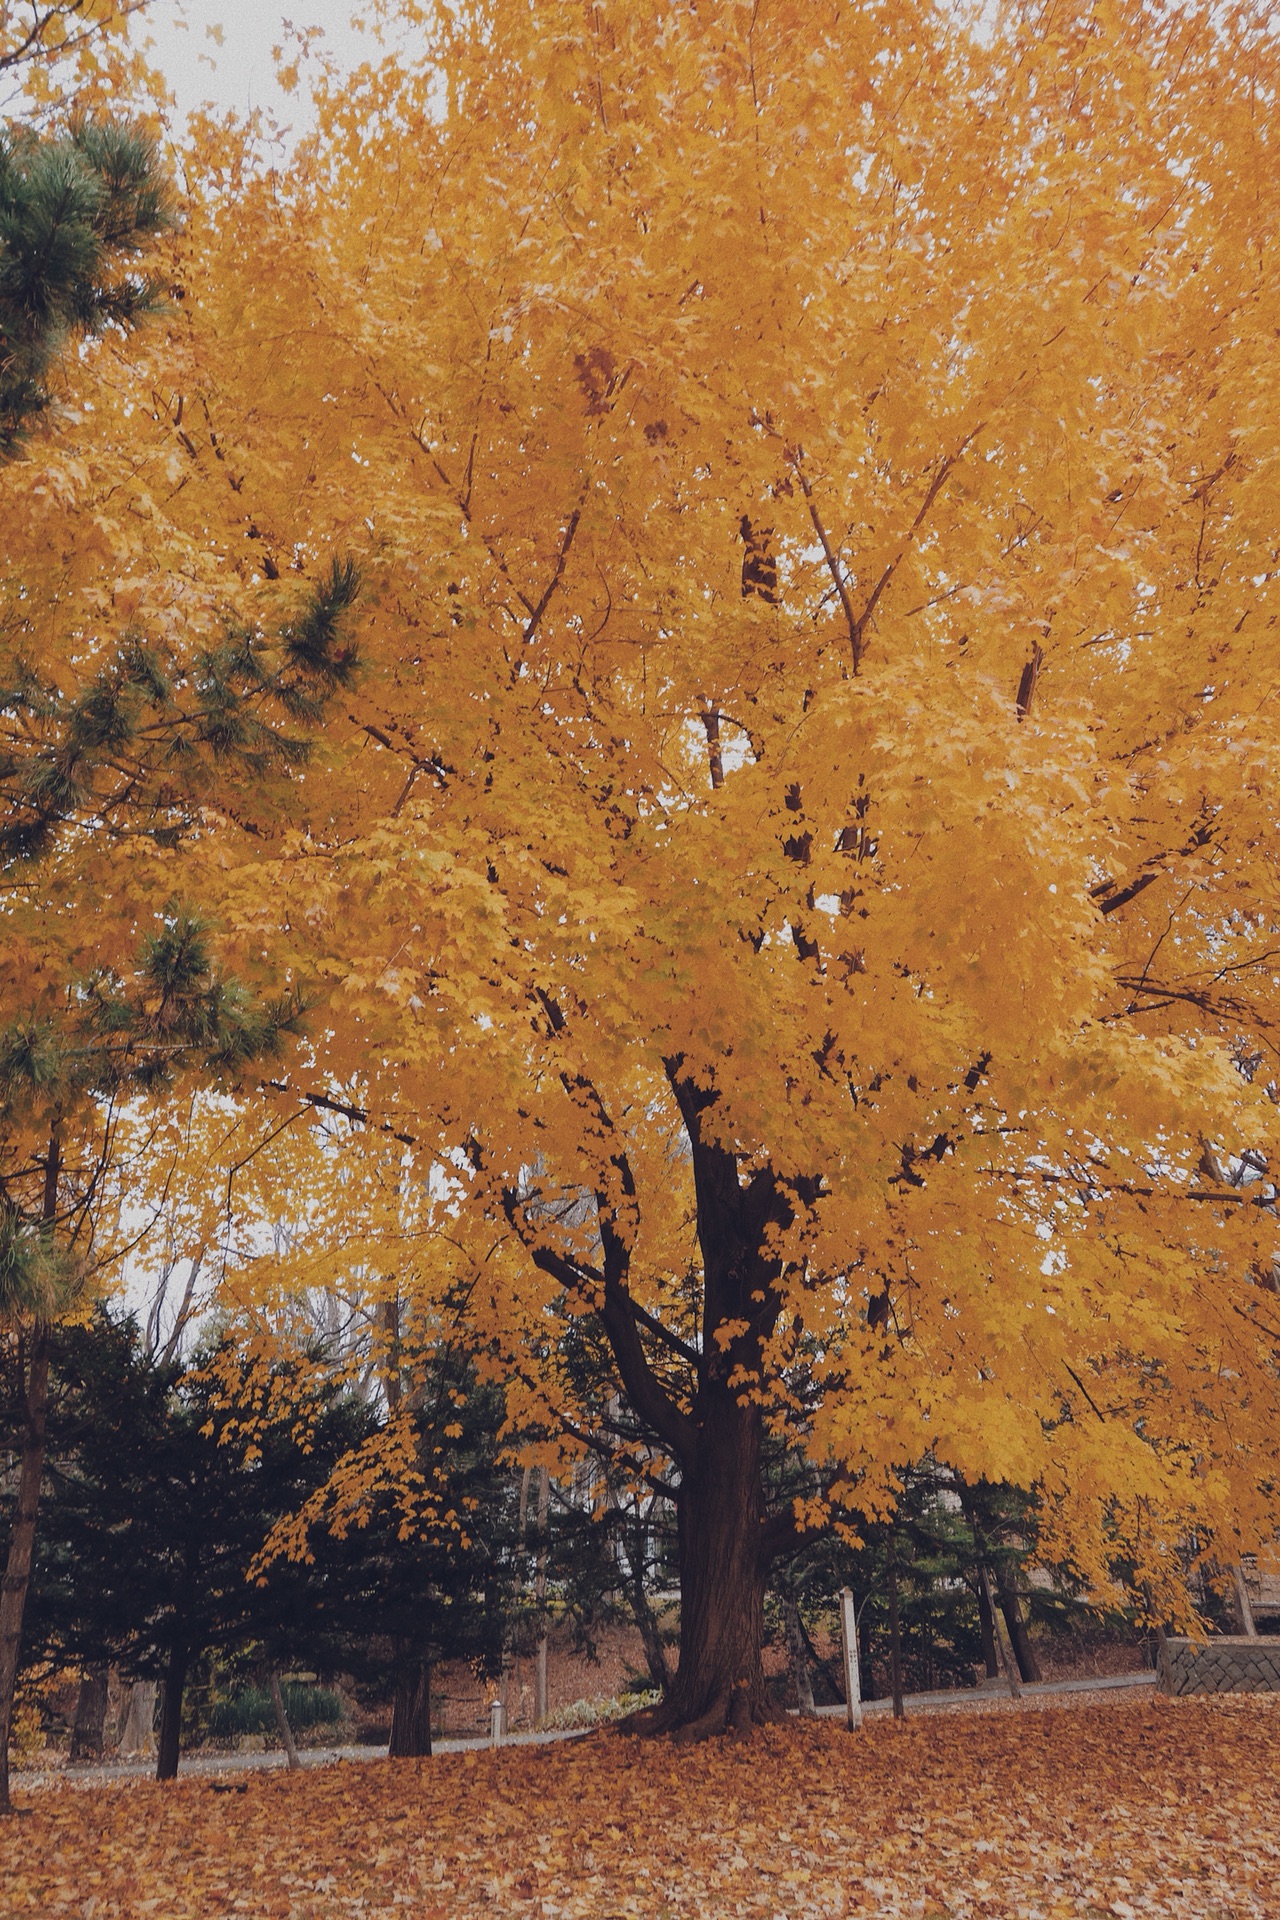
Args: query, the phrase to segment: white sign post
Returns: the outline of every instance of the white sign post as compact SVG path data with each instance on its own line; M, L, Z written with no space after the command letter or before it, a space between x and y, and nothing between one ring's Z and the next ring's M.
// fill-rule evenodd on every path
M862 1726L863 1720L859 1666L856 1611L852 1592L846 1587L840 1594L840 1610L843 1666L847 1705L847 1728L852 1731Z

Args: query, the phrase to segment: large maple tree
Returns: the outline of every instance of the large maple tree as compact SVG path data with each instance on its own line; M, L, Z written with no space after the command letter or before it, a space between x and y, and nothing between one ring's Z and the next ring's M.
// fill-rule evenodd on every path
M183 304L136 432L182 483L167 511L247 579L351 549L371 582L366 671L295 821L228 893L245 947L287 957L326 1000L298 1091L366 1113L407 1141L434 1215L435 1269L464 1284L476 1335L508 1374L514 1418L576 1443L616 1444L678 1492L682 1569L680 1672L650 1724L691 1735L762 1718L761 1601L772 1557L836 1512L884 1510L899 1466L929 1450L966 1472L1041 1484L1057 1517L1056 1550L1099 1588L1125 1558L1159 1609L1175 1609L1187 1529L1223 1557L1266 1532L1276 1431L1275 1154L1275 298L1274 38L1246 7L1003 8L974 22L922 5L480 3L441 7L387 6L401 49L344 82L320 75L317 130L279 173L232 126L202 134L203 198L175 252ZM590 1394L561 1358L575 1323L601 1334L614 1390ZM770 1508L763 1462L779 1446L804 1454L808 1493Z

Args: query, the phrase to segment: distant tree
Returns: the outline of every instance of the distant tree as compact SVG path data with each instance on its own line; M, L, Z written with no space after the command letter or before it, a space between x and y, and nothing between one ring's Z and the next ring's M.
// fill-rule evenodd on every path
M361 1685L392 1696L391 1757L431 1753L431 1672L441 1660L465 1659L496 1676L521 1574L517 1498L510 1470L500 1464L503 1401L497 1388L479 1381L467 1357L443 1345L412 1360L412 1387L361 1445L352 1449L294 1519L278 1529L268 1560L273 1572L284 1563L313 1582L313 1619L325 1636L320 1663L349 1672Z
M281 1560L251 1578L251 1568L273 1526L300 1506L371 1422L367 1409L340 1396L307 1368L276 1365L249 1390L250 1406L228 1402L226 1378L239 1364L226 1349L184 1365L147 1356L135 1323L97 1310L87 1325L59 1328L54 1344L56 1395L45 1545L36 1583L32 1648L89 1664L112 1659L134 1674L164 1681L157 1777L171 1778L178 1768L184 1689L195 1664L210 1651L237 1652L252 1642L273 1670L286 1661L312 1657L325 1645L324 1604L311 1568Z
M195 1073L214 1083L277 1051L285 1034L296 1030L300 1007L294 995L260 1003L216 969L203 927L187 913L178 912L144 945L133 969L123 976L110 969L68 986L59 1017L34 1015L0 1031L0 1335L22 1417L16 1439L17 1485L0 1606L0 1813L8 1806L7 1754L24 1607L31 1569L46 1447L52 1330L77 1297L85 1276L118 1103L156 1098L182 1075Z
M840 1588L848 1586L856 1597L864 1694L871 1698L877 1672L891 1676L894 1659L891 1590L897 1587L898 1653L904 1685L919 1690L972 1685L978 1663L993 1677L1000 1669L995 1628L986 1594L991 1591L1003 1616L1022 1679L1041 1678L1023 1610L1024 1568L1036 1544L1038 1530L1034 1498L1020 1489L983 1482L971 1488L927 1459L905 1475L897 1509L890 1519L859 1524L860 1546L850 1546L834 1531L815 1538L776 1576L769 1611L775 1637L787 1639L797 1676L802 1666L816 1671L832 1698L840 1697L841 1677L814 1644L815 1627L833 1619Z

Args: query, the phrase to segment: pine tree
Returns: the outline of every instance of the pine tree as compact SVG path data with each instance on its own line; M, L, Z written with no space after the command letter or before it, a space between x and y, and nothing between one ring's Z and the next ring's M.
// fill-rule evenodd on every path
M115 1660L135 1674L164 1681L158 1764L160 1779L177 1773L184 1694L190 1674L210 1651L232 1657L253 1643L273 1665L319 1658L327 1644L318 1584L310 1567L281 1560L260 1579L247 1578L251 1563L274 1524L292 1512L371 1425L369 1411L298 1358L277 1360L263 1380L252 1381L227 1342L198 1351L188 1365L147 1355L134 1322L98 1308L87 1324L59 1328L52 1351L57 1390L51 1411L50 1494L42 1562L34 1587L29 1642L36 1655L91 1664ZM272 1408L248 1436L243 1426L245 1394Z
M26 127L0 134L0 457L13 456L33 422L51 406L51 373L69 344L116 327L129 329L157 308L161 289L154 278L127 270L146 241L172 224L172 207L152 143L129 125L81 122L59 137L42 137Z
M122 978L108 971L69 985L62 1018L33 1020L0 1032L0 1140L32 1142L29 1160L0 1176L0 1325L10 1334L21 1414L18 1487L0 1604L0 1812L9 1810L8 1748L25 1604L30 1579L47 1437L52 1328L81 1292L105 1166L111 1151L112 1115L123 1100L161 1097L180 1077L194 1073L214 1083L277 1051L286 1035L297 1031L301 1009L294 994L263 1002L216 968L205 928L188 912L175 911L161 930L145 941L132 974Z

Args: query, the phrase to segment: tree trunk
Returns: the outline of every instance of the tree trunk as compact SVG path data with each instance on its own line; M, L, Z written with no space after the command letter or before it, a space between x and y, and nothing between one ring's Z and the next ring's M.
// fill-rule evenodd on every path
M92 1764L102 1761L108 1698L108 1668L106 1663L94 1663L85 1670L80 1684L68 1758L72 1764Z
M1041 1675L1023 1618L1016 1587L1007 1567L997 1567L997 1585L1000 1608L1005 1620L1021 1679L1027 1683L1040 1681Z
M627 1583L627 1593L633 1618L640 1635L650 1679L654 1687L665 1696L671 1685L670 1668L657 1619L650 1604L644 1581L647 1557L646 1548L646 1528L642 1517L637 1516L628 1553L629 1577Z
M876 1698L870 1609L865 1602L858 1615L859 1663L864 1701Z
M816 1647L803 1619L797 1610L796 1619L810 1676L811 1684L815 1674L821 1679L830 1698L822 1704L839 1705L844 1701L843 1680L830 1661L823 1656ZM858 1655L863 1699L870 1698L870 1642L866 1608L858 1614Z
M23 1618L32 1565L46 1443L50 1336L48 1327L38 1322L31 1336L25 1367L20 1340L18 1365L24 1379L26 1405L17 1498L4 1577L0 1589L0 1814L10 1813L9 1756Z
M986 1677L990 1679L998 1678L1000 1669L996 1645L994 1620L985 1582L980 1579L977 1590L977 1598Z
M548 1709L547 1685L548 1675L548 1625L546 1605L547 1583L547 1540L550 1506L550 1482L548 1469L544 1466L539 1471L537 1514L538 1542L535 1578L535 1595L538 1635L536 1649L534 1726L540 1728L546 1718Z
M389 1758L430 1757L432 1753L430 1681L430 1659L423 1656L405 1661L398 1671L394 1697Z
M130 1692L129 1704L120 1737L118 1751L121 1758L136 1755L149 1757L155 1749L154 1721L157 1686L154 1680L134 1680Z
M801 1717L813 1716L816 1711L802 1625L797 1604L792 1595L782 1595L781 1606L787 1629L798 1706Z
M891 1537L890 1543L888 1571L891 1668L891 1682L894 1719L902 1719L905 1715L903 1688L899 1602L896 1557Z
M763 1602L768 1568L762 1544L761 1424L758 1408L742 1405L728 1388L716 1388L716 1405L701 1408L699 1442L692 1463L684 1469L678 1496L681 1596L679 1665L665 1701L620 1723L626 1732L671 1733L677 1741L690 1742L722 1732L740 1733L782 1717L767 1696L763 1668Z
M181 1715L189 1658L186 1647L178 1645L172 1648L165 1672L157 1760L156 1780L163 1781L175 1778L179 1769Z
M768 1165L750 1165L720 1138L720 1118L707 1122L721 1095L676 1054L662 1062L691 1148L702 1272L699 1342L695 1348L658 1322L659 1337L681 1354L688 1371L688 1388L671 1391L651 1362L640 1329L654 1334L655 1324L629 1290L636 1185L621 1142L611 1161L619 1182L615 1192L602 1185L595 1195L601 1255L599 1311L619 1377L637 1419L677 1464L681 1599L679 1663L669 1693L661 1703L620 1723L626 1732L667 1734L686 1742L725 1732L740 1733L783 1716L768 1696L763 1672L764 1595L771 1559L798 1539L790 1510L766 1520L762 1470L762 1416L748 1385L766 1369L766 1345L785 1307L776 1237L795 1225L797 1205L815 1202L821 1182L805 1177L784 1182ZM545 1243L513 1194L503 1203L537 1263L559 1280L580 1287L584 1269ZM576 1081L607 1131L613 1131L607 1106L589 1080ZM565 1024L559 1005L544 994L544 1008L555 1032Z
M273 1668L270 1673L269 1687L277 1729L286 1754L288 1770L297 1770L301 1764L292 1729L289 1721L281 1688L279 1672Z

